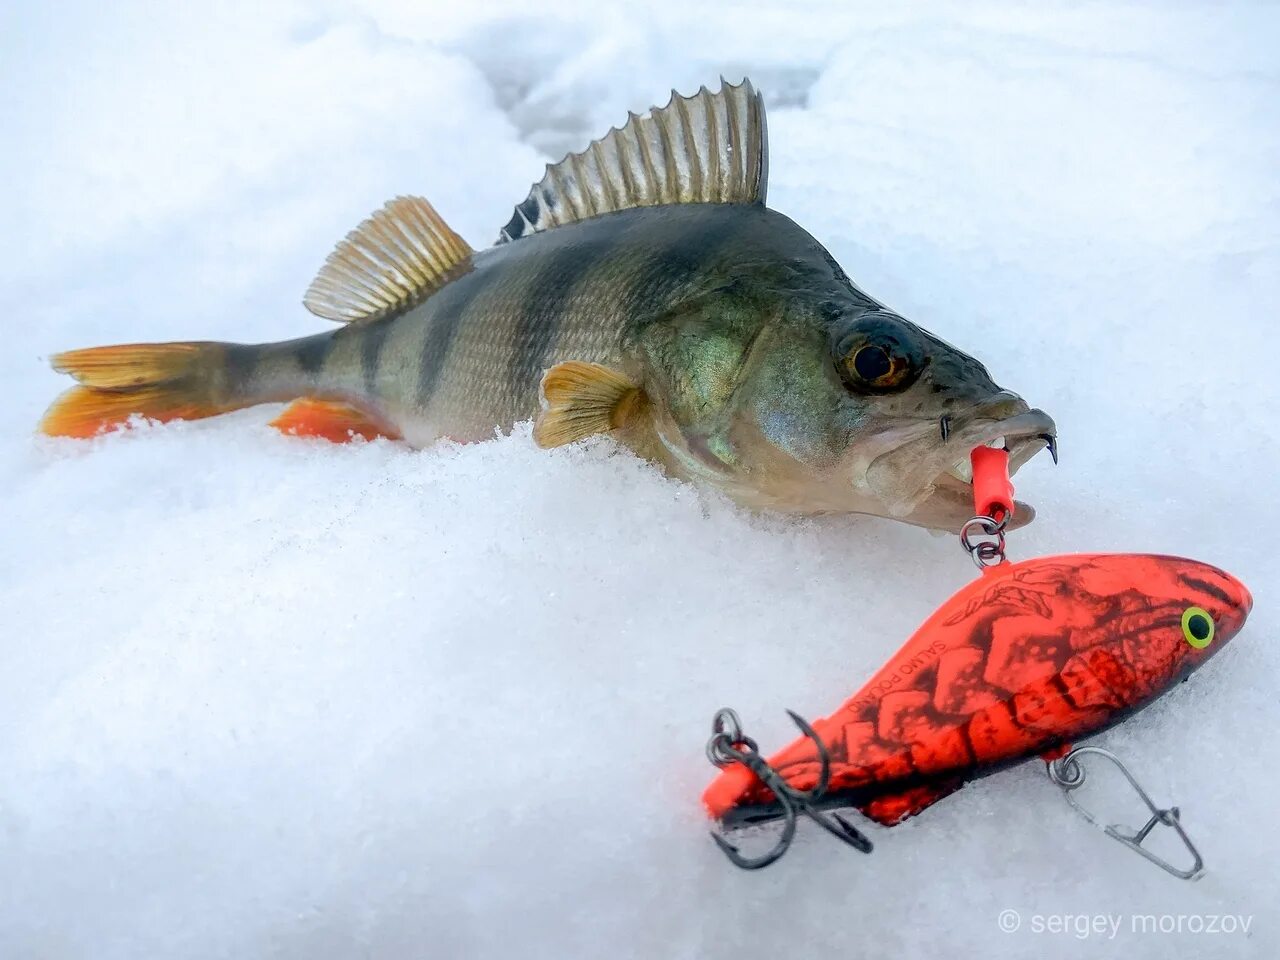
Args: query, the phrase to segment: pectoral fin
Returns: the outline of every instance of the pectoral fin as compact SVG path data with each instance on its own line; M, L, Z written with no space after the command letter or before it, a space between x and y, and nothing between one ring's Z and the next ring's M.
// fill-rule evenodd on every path
M599 433L604 433L625 426L644 405L644 392L627 377L603 365L578 361L566 361L548 369L541 380L541 396L542 408L534 427L534 438L538 445L547 448L559 446Z

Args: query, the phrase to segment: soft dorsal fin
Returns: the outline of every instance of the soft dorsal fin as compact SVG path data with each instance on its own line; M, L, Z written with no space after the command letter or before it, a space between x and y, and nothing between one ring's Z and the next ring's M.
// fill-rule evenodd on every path
M304 295L304 305L315 314L338 323L378 319L414 305L470 268L471 247L458 234L454 233L424 198L401 196L389 202L340 241Z
M736 87L723 81L715 94L704 87L688 99L673 91L671 102L640 117L631 112L629 122L547 169L546 174L515 211L496 242L503 243L557 226L608 213L644 206L684 203L764 203L767 189L767 134L763 100L747 78Z

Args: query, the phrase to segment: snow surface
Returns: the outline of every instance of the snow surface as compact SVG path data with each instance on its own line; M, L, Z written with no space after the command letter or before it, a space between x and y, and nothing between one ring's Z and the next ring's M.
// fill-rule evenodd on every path
M1277 729L1276 324L1280 300L1280 11L1266 4L815 5L346 3L6 4L0 15L0 175L4 403L0 407L0 651L0 957L424 957L1277 956ZM1053 413L1062 433L1063 466L1038 457L1018 478L1040 519L1011 540L1014 555L1129 548L1190 554L1234 570L1255 592L1247 630L1195 679L1097 742L1119 751L1158 800L1176 802L1210 869L1196 885L1167 877L1076 817L1034 762L980 782L894 830L870 827L878 850L863 858L805 827L789 857L759 875L733 870L709 841L697 797L712 773L702 753L711 712L731 703L766 749L794 735L782 709L822 716L868 676L972 569L952 540L867 518L797 521L749 515L673 481L606 442L542 453L523 429L487 444L413 452L385 442L339 447L276 436L263 409L79 443L33 438L32 425L63 383L43 362L56 349L142 339L274 339L319 329L297 302L313 271L344 231L395 193L423 192L473 244L488 243L546 162L679 88L747 72L770 96L771 204L810 229L867 290L988 362L997 379ZM1134 933L1131 915L1252 917L1244 933ZM1104 818L1138 822L1136 800L1113 782L1092 797ZM1124 918L1113 938L1079 924L1094 914ZM1002 933L1000 911L1018 910L1022 928Z

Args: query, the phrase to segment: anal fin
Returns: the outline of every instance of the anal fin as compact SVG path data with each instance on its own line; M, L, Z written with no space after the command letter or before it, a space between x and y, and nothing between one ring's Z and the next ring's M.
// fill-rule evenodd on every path
M918 813L961 788L965 781L959 777L946 780L914 786L895 794L881 795L858 808L866 817L886 826L893 826Z
M293 402L271 425L284 433L302 437L321 438L336 443L348 442L358 437L368 440L384 437L390 439L401 439L397 431L358 408L347 403L304 398Z

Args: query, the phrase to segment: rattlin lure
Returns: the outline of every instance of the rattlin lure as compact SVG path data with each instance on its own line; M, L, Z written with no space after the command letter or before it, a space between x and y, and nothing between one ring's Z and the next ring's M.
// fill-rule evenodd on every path
M983 567L983 575L947 600L870 680L830 716L811 725L791 714L805 735L765 762L730 710L719 712L708 754L723 770L702 797L707 810L727 828L783 818L783 840L765 856L748 859L720 835L714 838L737 865L750 868L768 865L784 852L795 830L796 813L806 813L829 831L867 852L871 844L847 819L825 815L824 808L853 807L880 824L892 825L916 814L971 781L1038 754L1051 761L1050 776L1069 793L1084 781L1079 755L1107 753L1093 746L1071 751L1073 741L1108 728L1153 701L1204 663L1241 630L1253 602L1247 589L1230 574L1195 560L1143 554L1082 554L1004 563L1002 534L1013 492L1000 468L1001 452L984 447L974 455L976 500L983 513L976 521L996 541L963 542ZM1120 765L1152 813L1145 828L1127 833L1114 826L1107 831L1174 874L1188 878L1200 872L1201 859L1180 825L1177 811L1158 808ZM1175 829L1196 858L1191 870L1179 870L1146 850L1141 843L1158 822Z

